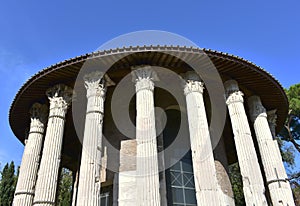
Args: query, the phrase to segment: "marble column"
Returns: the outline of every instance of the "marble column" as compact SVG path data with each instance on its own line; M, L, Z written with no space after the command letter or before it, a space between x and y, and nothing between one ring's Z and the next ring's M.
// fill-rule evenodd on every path
M75 171L77 172L73 172L73 180L72 195L72 201L71 206L76 206L77 195L78 187L79 174L79 170Z
M226 103L228 107L234 138L238 159L239 164L243 182L243 188L246 205L257 206L262 206L267 205L267 201L266 201L264 184L261 172L250 129L243 102L243 93L239 89L237 82L234 80L228 80L224 84L226 91L226 95L227 99Z
M251 96L248 100L250 116L253 123L254 128L258 144L267 183L269 189L272 202L273 206L287 205L291 206L295 205L294 202L292 192L284 166L282 160L279 150L277 141L273 139L271 131L268 123L266 110L262 104L260 97L256 96Z
M106 89L103 77L103 73L99 72L95 72L85 75L84 79L87 92L87 105L85 125L83 141L82 147L81 166L80 164L79 181L77 199L77 206L87 206L85 205L93 206L100 205L100 186L101 188L100 177L101 156L102 148L102 132L103 122L104 108L104 104Z
M104 146L102 142L102 147L103 154L101 158L101 163L99 173L100 171L99 177L100 175L100 183L103 183L107 181L107 177L108 173L107 175L108 157L108 153L107 149L108 149L106 145L105 144Z
M214 159L209 130L205 108L203 97L204 84L200 80L199 76L192 72L185 73L185 78L184 93L186 97L187 109L188 121L189 127L192 156L194 175L196 195L198 205L213 205L215 206L220 205L220 192L218 188L217 174L215 166Z
M41 153L44 136L44 130L47 119L48 111L48 107L38 103L34 103L30 110L31 118L30 129L27 141L26 142L21 164L19 174L18 181L16 187L15 196L13 202L13 206L31 206L33 202L34 192L34 188L35 188Z
M38 172L38 176L36 185L35 194L33 205L38 206L51 206L55 205L55 201L58 182L59 175L59 171L61 159L61 154L64 131L65 119L67 109L71 102L72 98L72 89L62 84L58 84L46 92L50 102L50 110L48 120L44 145L42 155L40 167Z
M160 206L159 181L158 162L157 147L155 123L154 100L154 80L157 80L157 76L150 66L141 66L133 69L132 73L136 88L136 130L137 152L137 206Z

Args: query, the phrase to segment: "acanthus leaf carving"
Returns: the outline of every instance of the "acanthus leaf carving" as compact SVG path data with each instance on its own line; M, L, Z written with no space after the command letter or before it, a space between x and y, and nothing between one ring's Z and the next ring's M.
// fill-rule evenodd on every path
M154 89L154 82L152 81L157 81L159 80L157 74L151 67L151 66L146 65L142 65L144 66L132 67L132 79L136 84L136 91L144 90L148 90L153 91Z

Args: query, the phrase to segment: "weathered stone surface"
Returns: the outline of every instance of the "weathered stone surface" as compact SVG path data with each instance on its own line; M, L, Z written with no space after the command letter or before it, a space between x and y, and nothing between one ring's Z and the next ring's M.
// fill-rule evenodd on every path
M228 206L234 206L235 205L232 187L228 173L228 162L225 149L224 138L222 137L214 150L215 164L217 176L218 184L220 188L221 196L221 205Z
M243 180L243 188L245 199L247 205L261 205L259 206L268 205L265 197L265 190L262 175L258 161L252 137L250 128L246 114L243 102L243 93L239 89L237 82L234 80L230 80L224 83L224 85L226 90L227 104L231 121L231 124L234 135L234 139L241 173Z
M99 72L92 72L94 73L87 74L84 78L87 91L87 105L85 125L83 142L82 147L82 153L80 169L79 176L79 180L77 200L77 206L83 206L87 205L91 206L95 206L100 204L100 194L101 182L100 178L102 146L102 132L103 122L104 108L104 104L106 89L105 85L103 82L103 73Z
M219 161L215 160L216 173L218 182L220 189L220 199L221 205L228 206L234 206L235 204L234 200L233 193L230 180L225 168L223 164Z
M42 206L51 206L55 204L58 181L61 156L62 143L64 131L65 118L67 111L67 109L70 104L72 100L72 89L64 85L60 84L50 89L46 93L49 99L50 103L50 109L45 139L42 155L40 167L38 172L38 176L37 180L33 205Z
M122 141L121 141L120 160L120 172L127 171L136 171L136 150L137 145L136 140L124 140Z
M114 182L114 186L116 189L118 191L114 193L117 195L117 201L114 197L114 205L119 206L136 205L137 203L137 191L136 168L136 140L123 140L122 142L121 140L120 159L120 169L119 174L115 174L117 175L117 180L116 178Z
M29 134L26 143L22 159L18 180L16 187L15 196L13 202L13 206L31 206L33 202L35 188L41 153L44 136L44 130L47 119L48 109L46 105L42 105L36 102L32 107L30 111L31 115L31 121Z
M137 140L125 140L121 142L119 174L115 175L113 205L167 205L166 194L166 189L164 173L159 173L157 168L164 168L163 155L159 159L157 153L163 151L163 139L161 135L156 143L156 137L153 92L154 88L153 77L157 78L154 72L149 67L137 69L133 71L136 78L137 106ZM47 92L50 102L50 109L41 167L36 185L36 194L33 199L34 190L29 188L34 188L35 183L33 178L36 174L38 165L36 159L40 150L45 119L37 116L37 109L32 109L32 120L29 136L26 144L22 162L19 181L17 187L14 205L53 205L55 201L65 117L67 110L72 98L72 90L64 85L58 85ZM227 165L226 154L224 143L218 145L218 152L215 151L215 161L212 151L203 97L203 83L198 79L194 77L185 81L184 93L186 97L188 118L197 198L198 204L213 205L234 205L232 190L226 169ZM102 144L102 125L104 109L104 102L106 89L102 80L102 74L98 74L98 78L86 78L87 96L87 108L85 134L88 138L84 138L81 165L82 177L78 177L79 185L77 194L75 185L72 205L100 205L100 192L101 182L107 182L106 170L109 151ZM264 188L255 150L243 103L243 97L235 81L225 83L227 91L227 103L230 115L243 180L245 197L247 204L267 205L264 195ZM273 205L289 204L293 206L293 199L290 186L286 180L287 177L282 163L277 142L272 139L276 123L276 114L271 111L268 124L266 112L258 97L250 97L248 103L254 127L271 196ZM28 169L33 172L23 172ZM36 161L31 164L32 160Z
M198 205L221 205L220 190L219 192L218 186L217 177L210 137L205 108L203 97L203 91L204 87L202 83L196 74L188 73L184 87L184 94L186 95L187 109L190 137L192 156L195 183L196 197Z
M290 186L285 170L279 150L277 141L273 139L271 131L268 123L266 110L263 106L259 97L257 96L253 96L248 99L249 108L251 120L253 123L256 136L262 161L266 179L269 190L273 206L287 205L291 206L295 205L293 198L292 192Z
M155 124L154 101L154 84L153 80L157 79L156 73L152 70L150 66L143 66L138 68L134 68L132 72L135 81L136 91L136 130L137 152L137 204L135 205L142 206L160 206L159 181L158 163L157 150L156 133Z

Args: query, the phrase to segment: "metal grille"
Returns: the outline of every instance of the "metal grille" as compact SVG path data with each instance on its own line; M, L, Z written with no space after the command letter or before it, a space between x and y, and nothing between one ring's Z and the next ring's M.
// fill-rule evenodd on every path
M184 157L178 162L170 168L167 172L168 179L167 183L168 191L168 205L181 206L195 206L197 205L196 200L195 187L193 171L190 152Z
M109 206L109 192L105 193L100 194L100 198L101 206Z

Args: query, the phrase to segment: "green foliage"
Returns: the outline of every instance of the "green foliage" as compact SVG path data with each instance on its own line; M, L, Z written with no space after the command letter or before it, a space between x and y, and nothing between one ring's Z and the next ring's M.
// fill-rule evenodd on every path
M300 117L300 84L297 84L293 85L287 90L286 91L287 96L289 100L289 107L292 112L290 113L293 115Z
M293 116L295 115L290 114L286 122L286 124L282 130L279 135L281 139L285 141L289 141L293 143L294 144L293 140L300 140L300 120L298 116ZM297 145L294 145L296 148L298 150ZM295 143L297 143L296 141ZM300 150L299 151L300 153Z
M72 187L72 172L69 170L65 168L63 168L61 172L59 185L58 192L58 198L57 202L59 206L69 206L71 205Z
M290 104L289 105L289 114L283 129L281 131L278 136L279 137L278 141L280 146L281 152L283 159L288 165L288 166L293 167L294 163L294 153L293 148L295 148L299 153L300 151L300 146L296 140L300 140L300 84L295 84L297 85L292 85L290 88L285 90L286 93ZM283 141L290 142L293 146L288 147L284 147L284 144L285 145Z
M285 90L289 101L289 114L286 121L285 125L281 132L280 131L279 137L282 141L279 141L280 148L283 159L287 164L289 166L293 168L295 164L294 158L296 151L300 152L300 144L296 141L300 140L300 84L295 84L297 85L292 85L289 89ZM299 183L300 177L300 172L295 171L291 174L289 174L289 179L291 184L295 199L296 205L300 205L300 187ZM290 142L293 145L289 147L284 147L283 141Z
M12 203L14 195L15 188L17 180L17 176L15 174L15 166L13 161L9 164L7 163L1 172L0 192L0 206L10 206Z
M300 186L298 185L293 188L294 198L296 206L300 206Z
M300 84L295 84L297 85L292 85L289 89L285 90L289 101L289 114L284 127L280 133L279 136L282 140L287 141L292 143L296 149L300 152L300 146L296 141L296 140L300 140Z
M280 151L282 158L282 159L288 166L293 168L295 164L295 150L293 146L292 145L288 146L284 144L284 142L281 138L277 138L277 143L278 141Z
M230 181L231 181L233 191L234 195L235 205L238 206L244 206L245 204L244 196L243 192L243 188L242 177L240 171L239 164L237 163L235 163L229 166L229 168Z
M300 84L297 84L290 87L289 89L285 90L289 101L289 114L284 127L279 134L279 138L277 139L279 144L281 154L283 160L288 166L293 168L295 164L295 152L300 152L300 146L296 140L300 140ZM235 202L236 206L240 206L245 205L243 190L242 176L241 176L239 167L238 162L234 164L230 165L229 170L230 174L230 178L233 190ZM289 175L296 202L300 205L300 185L299 187L300 172L296 172ZM293 144L288 146L284 142L289 142Z

